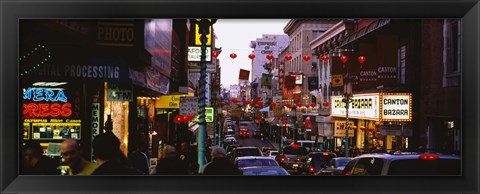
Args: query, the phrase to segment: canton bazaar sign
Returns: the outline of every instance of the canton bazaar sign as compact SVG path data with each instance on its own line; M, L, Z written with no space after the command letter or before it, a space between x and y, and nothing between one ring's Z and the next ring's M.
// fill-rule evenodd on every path
M412 119L412 98L411 93L376 93L374 94L369 94L353 95L352 101L349 107L349 117L352 118L380 121L405 121L410 122ZM332 104L331 115L337 117L346 117L345 102L342 101L343 97L341 96L332 96L331 99Z

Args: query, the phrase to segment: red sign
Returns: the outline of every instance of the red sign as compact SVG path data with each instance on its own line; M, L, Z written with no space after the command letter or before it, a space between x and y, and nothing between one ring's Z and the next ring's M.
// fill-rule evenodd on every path
M37 103L31 102L33 103L23 104L23 114L24 118L34 118L51 117L55 118L60 116L66 118L71 116L72 114L72 104L70 103Z

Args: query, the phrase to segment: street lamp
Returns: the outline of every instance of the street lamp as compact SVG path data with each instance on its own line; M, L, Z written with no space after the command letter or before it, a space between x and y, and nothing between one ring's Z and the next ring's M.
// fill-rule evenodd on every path
M352 87L348 73L347 73L345 77L344 90L343 97L342 101L345 103L346 113L346 124L345 131L346 129L345 138L345 157L348 157L349 144L348 127L349 122L348 121L349 109L350 103L351 103L353 99L352 92Z
M216 22L216 19L195 19L197 20L192 20L195 25L196 23L199 27L199 32L201 35L200 39L201 43L200 81L201 91L199 101L199 123L197 143L198 145L198 156L199 172L206 162L205 154L206 150L205 146L206 126L205 114L206 106L206 73L207 66L206 63L206 53L207 35L210 34L210 29L212 25Z

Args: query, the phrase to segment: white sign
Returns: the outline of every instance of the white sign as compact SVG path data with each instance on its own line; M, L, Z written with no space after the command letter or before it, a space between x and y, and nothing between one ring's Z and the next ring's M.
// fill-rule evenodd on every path
M379 94L371 94L367 95L353 95L352 100L349 105L349 110L348 114L349 118L369 119L376 120L380 119L379 115L380 110L379 105ZM335 117L346 117L346 113L345 102L342 101L343 97L341 96L332 96L331 99L332 104L331 111L331 115Z
M384 94L382 100L382 120L393 121L399 120L406 121L411 121L411 105L412 107L411 99L411 95L409 94Z
M183 96L181 97L180 98L180 115L197 115L199 106L198 105L198 99L197 97L189 96Z
M199 46L189 46L188 49L188 61L201 61L201 47ZM209 62L211 61L211 49L210 47L206 47L206 61Z
M334 136L337 137L345 137L346 133L346 121L342 121L339 120L335 121ZM349 124L348 131L348 135L349 137L353 137L354 135L354 130L350 127L354 125L353 121L349 121L348 124Z

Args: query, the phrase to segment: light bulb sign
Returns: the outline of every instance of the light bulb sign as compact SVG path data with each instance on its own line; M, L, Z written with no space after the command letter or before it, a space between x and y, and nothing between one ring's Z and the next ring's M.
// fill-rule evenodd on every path
M349 105L348 113L350 118L354 118L374 120L380 120L379 109L380 98L379 94L363 94L361 95L353 95L352 100ZM346 110L345 106L346 104L343 100L343 96L332 96L331 99L332 104L331 111L331 116L342 117L346 117Z
M399 94L384 94L382 97L382 120L385 121L411 121L412 117L411 113L412 111L412 98L411 94L407 93L403 94L401 93Z

